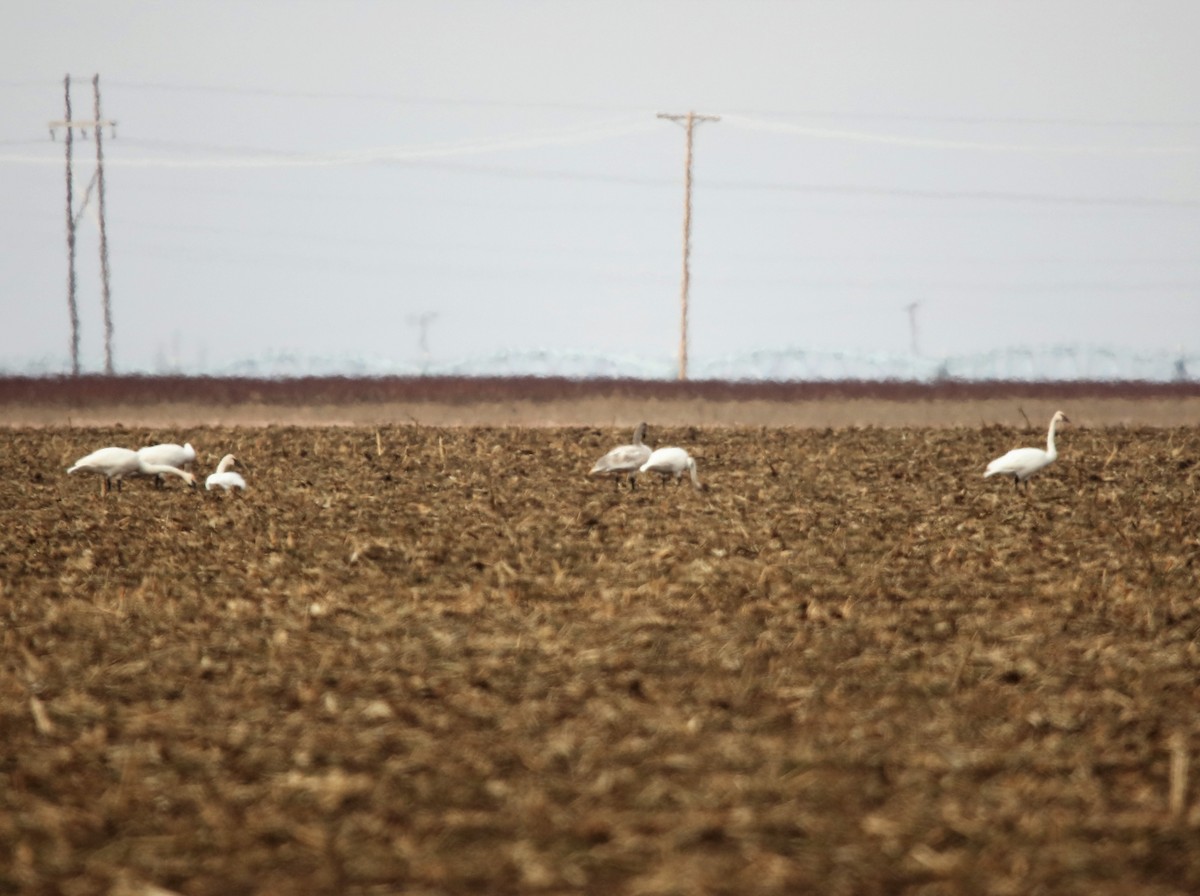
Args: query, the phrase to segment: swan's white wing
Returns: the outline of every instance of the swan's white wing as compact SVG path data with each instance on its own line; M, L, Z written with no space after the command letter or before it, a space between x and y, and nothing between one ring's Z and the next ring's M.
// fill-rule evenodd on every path
M684 449L677 447L665 447L654 450L639 469L644 472L679 473L686 469L689 457Z
M181 446L177 444L164 443L140 448L137 453L145 463L167 465L177 467L181 467L195 459L195 454L191 446Z
M610 472L634 472L652 455L649 446L625 445L614 449L599 459L590 471L591 474Z
M1050 463L1050 458L1045 450L1037 448L1017 448L988 463L984 476L999 475L1014 475L1024 478Z
M108 476L112 476L121 473L127 474L137 469L137 452L130 449L118 447L106 447L93 452L79 459L67 472L72 473L77 471L96 472Z

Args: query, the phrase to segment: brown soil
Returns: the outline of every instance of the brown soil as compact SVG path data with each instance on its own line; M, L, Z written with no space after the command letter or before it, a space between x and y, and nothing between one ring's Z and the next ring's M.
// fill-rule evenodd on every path
M654 444L683 444L695 453L707 491L646 481L633 493L584 475L594 458L630 435L626 427L218 426L189 429L204 473L228 450L242 459L250 490L226 497L138 480L101 499L97 480L63 473L73 459L103 444L139 444L182 437L170 428L0 429L0 639L0 893L471 893L1180 894L1200 892L1200 802L1190 761L1200 746L1200 612L1198 608L1200 433L1195 428L1067 427L1058 461L1036 478L1029 499L980 472L991 456L1044 439L1045 404L1027 427L825 429L671 426L648 414Z

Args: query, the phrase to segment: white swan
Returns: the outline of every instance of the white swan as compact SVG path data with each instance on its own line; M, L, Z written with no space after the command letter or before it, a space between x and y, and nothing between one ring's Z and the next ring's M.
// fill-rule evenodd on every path
M240 474L229 469L236 461L235 455L227 454L220 461L215 472L207 477L205 484L206 490L212 490L218 487L227 492L235 488L245 490L246 482Z
M164 443L140 448L137 453L146 462L154 464L163 464L178 468L186 468L196 459L196 453L190 442L182 445L171 443ZM155 475L155 486L160 488L163 484L162 475Z
M619 489L621 478L628 477L631 489L636 488L636 475L641 465L647 461L651 455L651 448L643 443L647 430L647 424L643 421L635 428L632 443L614 448L598 460L589 472L589 475L604 474L615 474L614 481Z
M656 472L662 475L664 482L673 475L679 484L684 472L689 472L693 487L698 490L703 489L698 476L694 459L683 449L678 447L665 447L654 450L640 468L640 472Z
M1056 427L1061 423L1071 422L1061 410L1053 415L1049 426L1046 450L1030 447L1014 449L989 463L984 474L985 478L995 475L1011 476L1018 489L1024 481L1028 492L1028 479L1034 474L1054 461L1057 457L1055 442Z
M139 475L152 476L166 474L178 476L191 486L195 486L195 477L191 473L167 464L151 463L144 460L137 451L118 447L107 447L98 450L76 461L74 465L67 470L68 474L76 472L89 472L104 476L101 487L101 495L107 494L111 487L112 482L116 481L118 492L125 477Z

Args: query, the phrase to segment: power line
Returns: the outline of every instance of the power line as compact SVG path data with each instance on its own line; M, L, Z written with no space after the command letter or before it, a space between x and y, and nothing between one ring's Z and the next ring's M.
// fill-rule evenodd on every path
M725 115L724 120L735 127L826 140L902 146L921 149L963 150L1002 153L1063 155L1187 155L1200 153L1200 144L1122 146L1118 144L1025 144L970 140L951 140L941 138L870 132L807 126L749 117Z
M1136 207L1153 207L1189 209L1200 208L1200 200L1170 199L1151 197L1114 197L971 190L956 191L855 185L830 185L724 181L706 181L706 189L724 191L792 192L818 194L946 200L977 200L1001 202Z
M625 103L575 102L540 100L525 101L501 99L441 97L425 97L402 94L350 91L309 91L268 88L111 81L110 85L126 89L171 92L194 92L238 96L342 102L346 100L390 103L402 105L443 107L582 110L612 112L636 112L644 114L647 107Z
M809 184L779 181L705 180L706 190L726 192L787 192L817 194L938 200L976 200L1013 203L1053 204L1192 209L1200 208L1200 200L1174 199L1145 196L1100 196L972 190L944 190L845 184ZM666 188L676 182L669 178L599 173L561 169L492 165L432 160L434 153L426 157L414 155L401 163L407 166L457 172L470 175L529 180L555 180L637 187ZM283 164L305 158L307 154L286 154L278 150L198 144L173 141L126 138L121 143L129 145L152 145L172 149L244 154L247 168L256 160ZM237 158L199 159L182 162L168 159L121 157L108 160L109 165L136 168L190 167L195 168L243 167ZM0 154L0 163L47 165L59 163L50 158ZM347 168L355 163L346 161Z
M121 158L112 161L120 166L189 169L215 168L238 169L332 168L361 166L382 163L401 163L558 146L570 146L590 143L647 131L653 126L641 120L623 119L588 123L561 128L496 137L476 138L437 144L365 147L357 149L295 153L266 153L218 158ZM0 162L39 164L47 160L35 157L0 156Z
M353 91L310 91L273 88L132 81L109 81L109 86L130 90L209 93L226 95L326 101L362 100L421 106L585 110L615 112L645 112L645 107L628 103L537 100L505 100L477 97L421 96L406 94ZM1065 126L1096 128L1119 128L1134 127L1169 129L1200 127L1200 120L1138 119L1103 119L1044 116L991 116L975 114L925 114L856 110L802 109L728 109L724 115L760 116L839 121L885 121L976 126L982 125ZM41 86L41 82L28 81L0 81L0 86L11 87Z

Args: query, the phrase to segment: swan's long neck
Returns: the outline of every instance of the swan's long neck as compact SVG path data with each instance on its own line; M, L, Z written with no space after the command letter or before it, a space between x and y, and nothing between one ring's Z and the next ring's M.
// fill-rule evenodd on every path
M694 460L690 459L689 458L687 466L693 486L697 489L702 487L698 476Z
M643 445L643 438L644 428L640 426L635 429L633 440L633 444L639 447Z
M235 461L234 457L231 455L227 455L222 458L217 467L216 473L225 473L228 469Z
M173 466L164 464L142 463L140 466L140 472L147 475L154 475L167 474L174 475L182 479L186 482L191 482L193 478L192 474Z
M1048 432L1047 445L1047 453L1051 460L1055 459L1057 455L1055 440L1055 432L1058 421L1057 417L1052 419Z

